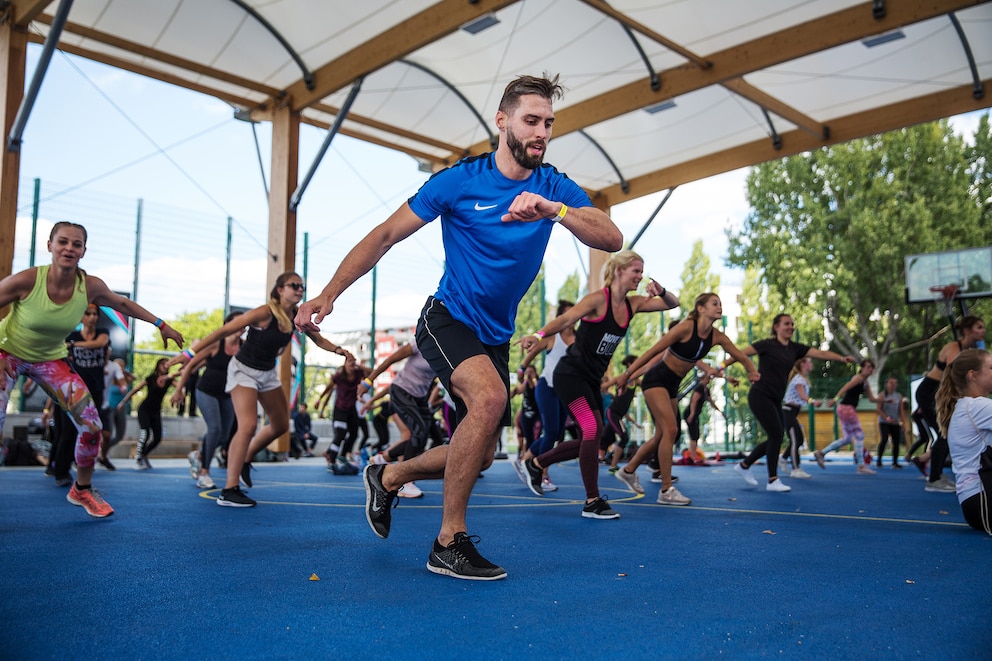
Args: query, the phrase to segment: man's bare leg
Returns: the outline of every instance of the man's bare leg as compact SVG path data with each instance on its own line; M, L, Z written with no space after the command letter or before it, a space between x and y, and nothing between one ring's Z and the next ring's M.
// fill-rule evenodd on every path
M389 491L395 491L408 481L445 478L442 523L438 541L445 546L451 542L456 532L467 532L466 519L467 504L480 471L491 465L507 400L505 385L488 356L480 355L464 361L454 371L451 382L453 393L465 402L467 410L465 418L461 421L447 446L438 446L410 460L388 465L381 475L382 486Z

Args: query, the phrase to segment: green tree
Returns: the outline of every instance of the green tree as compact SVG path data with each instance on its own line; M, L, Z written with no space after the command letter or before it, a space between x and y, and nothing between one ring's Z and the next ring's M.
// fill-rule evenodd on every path
M979 202L981 210L981 223L985 228L992 224L992 127L988 112L980 118L978 127L975 134L973 145L967 149L967 160L969 164L969 175L971 179L972 193Z
M684 315L691 309L693 302L698 295L708 292L719 292L720 284L720 276L711 272L711 260L703 251L703 240L694 241L691 255L685 264L681 275L682 285L679 295L682 310Z
M845 354L864 355L874 360L880 373L893 351L927 336L926 318L904 301L904 255L989 244L992 228L979 226L982 209L969 159L975 157L945 119L756 166L747 177L747 195L751 210L740 231L729 230L729 265L756 268L768 290L781 296L780 309L791 312L798 320L807 308L823 325L834 349ZM920 371L926 366L926 350L920 350L914 363L906 351L899 358L905 367Z
M211 332L223 325L224 313L222 307L211 311L185 312L175 319L166 320L168 324L180 332L186 341L184 346L188 347ZM170 343L168 350L163 350L160 338L157 333L151 340L136 343L133 364L133 372L139 381L150 375L159 359L171 357L177 353L175 345ZM130 401L132 411L144 400L145 392L143 391L135 394ZM173 368L172 372L176 372L177 368Z

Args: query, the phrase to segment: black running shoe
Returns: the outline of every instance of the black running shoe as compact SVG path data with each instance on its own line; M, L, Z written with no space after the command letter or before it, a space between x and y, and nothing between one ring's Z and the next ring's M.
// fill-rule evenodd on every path
M111 462L109 458L99 458L98 456L97 462L104 467L107 471L115 471L116 469L115 465Z
M246 461L243 465L241 472L240 478L243 483L249 488L253 487L251 476L251 471L252 467L251 462Z
M535 465L535 460L532 458L523 463L529 479L527 485L534 494L539 496L543 496L543 489L542 485L543 473L543 469Z
M379 537L384 539L388 537L390 531L391 517L391 508L395 506L394 504L398 490L388 491L382 486L381 477L387 465L381 465L370 464L364 468L363 477L366 493L366 514L367 520L374 533Z
M598 519L615 519L620 518L619 513L612 509L604 499L601 497L585 505L582 512L582 517Z
M481 556L473 545L481 540L478 536L470 536L463 532L459 532L454 535L453 541L446 547L441 546L435 539L427 565L428 570L434 573L469 580L497 580L505 578L507 574L503 568L493 564Z
M224 488L216 501L219 506L236 507L242 508L253 507L257 504L256 501L244 494L238 486L233 488Z

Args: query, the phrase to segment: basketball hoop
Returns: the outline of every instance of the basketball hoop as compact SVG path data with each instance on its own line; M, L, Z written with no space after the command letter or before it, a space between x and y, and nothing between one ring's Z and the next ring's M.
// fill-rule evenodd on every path
M954 301L959 290L959 286L952 284L950 285L936 285L929 287L930 292L934 294L934 300L938 305L942 304L944 314L951 320L952 326L954 321Z

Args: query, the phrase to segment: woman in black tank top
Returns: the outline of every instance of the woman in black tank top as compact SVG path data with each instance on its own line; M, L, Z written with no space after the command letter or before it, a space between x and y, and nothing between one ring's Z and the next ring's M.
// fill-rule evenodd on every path
M625 373L618 376L618 383L623 386L629 378L636 378L644 374L642 386L646 403L656 423L655 432L650 440L641 446L627 465L614 474L635 493L644 493L635 470L657 452L662 480L657 502L664 505L688 505L692 501L680 493L672 484L673 447L679 428L677 392L679 384L689 371L697 367L710 377L723 376L723 370L709 366L702 360L714 345L719 346L744 365L752 382L759 380L757 369L747 356L731 342L729 338L713 325L723 316L722 302L714 292L698 295L687 318L677 323L657 342L634 362Z
M226 388L228 367L231 359L239 352L242 343L240 335L232 334L202 350L184 366L172 397L172 404L177 407L186 397L186 388L194 374L202 367L203 373L196 382L197 397L201 414L206 425L206 434L199 450L193 450L189 455L192 476L199 488L212 489L216 487L210 475L210 465L217 449L222 448L226 451L234 421L234 407ZM229 313L223 322L227 323L237 317L237 313Z
M242 335L248 328L248 336L229 366L227 388L231 395L237 422L237 430L229 445L226 484L217 500L218 505L236 507L252 507L257 503L239 490L239 479L252 487L250 458L289 430L289 405L283 389L274 377L277 359L291 340L294 328L292 321L305 290L301 277L293 272L285 272L278 277L266 304L236 317L169 361L170 365L184 363L229 335ZM305 334L321 349L347 357L352 355L314 331ZM259 403L270 421L256 432Z
M575 340L559 363L554 373L555 393L568 408L580 429L580 438L564 443L524 463L530 480L528 486L537 495L543 495L542 481L543 471L549 465L578 457L586 495L582 516L587 518L610 519L620 517L600 496L598 488L598 462L599 442L603 429L603 410L600 382L619 343L626 333L631 317L638 312L660 311L677 307L678 299L652 280L647 287L647 295L627 295L637 287L643 276L643 259L630 250L615 253L604 267L604 288L586 296L567 312L551 321L541 330L521 340L521 345L526 351L541 340L581 321Z
M948 440L940 433L936 411L936 393L946 367L950 365L960 352L965 349L979 347L978 343L983 341L986 329L984 321L977 316L967 315L958 320L953 329L960 334L960 339L948 343L940 351L935 364L925 375L916 392L919 416L933 432L933 442L923 455L911 461L923 470L926 463L930 461L929 474L926 490L934 492L955 492L955 483L943 475L943 468L949 453Z

